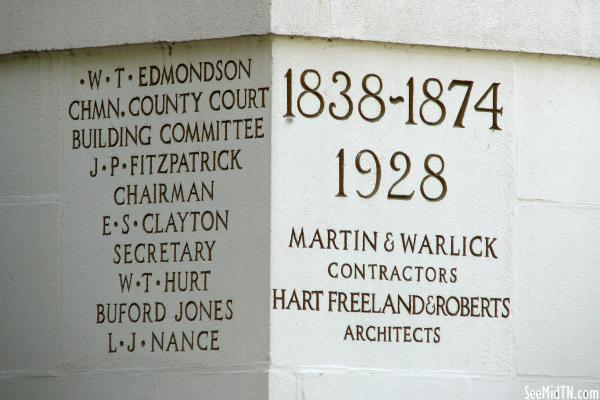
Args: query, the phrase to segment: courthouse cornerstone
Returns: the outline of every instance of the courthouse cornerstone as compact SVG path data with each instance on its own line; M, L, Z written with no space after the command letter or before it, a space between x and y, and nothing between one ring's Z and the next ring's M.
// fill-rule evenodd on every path
M3 34L0 43L0 297L0 398L13 399L428 399L598 398L600 374L600 271L600 24L600 5L593 1L531 2L451 2L267 1L94 3L60 0L48 3L6 2L0 15Z

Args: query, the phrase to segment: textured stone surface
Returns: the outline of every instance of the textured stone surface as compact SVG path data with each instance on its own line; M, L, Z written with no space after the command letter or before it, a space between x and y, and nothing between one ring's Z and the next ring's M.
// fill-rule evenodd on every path
M0 398L94 399L119 398L144 399L363 399L433 398L480 399L525 398L525 389L551 385L572 385L576 389L600 389L599 316L600 159L598 61L582 58L312 38L268 37L167 45L125 46L29 55L15 54L0 57L0 289ZM233 238L248 245L222 265L238 268L215 289L240 295L240 322L234 333L246 335L244 341L229 336L234 352L219 360L180 357L111 359L85 348L89 328L94 326L93 303L111 293L100 285L101 271L80 265L107 244L97 240L98 219L85 226L86 208L72 202L88 199L95 213L99 205L88 198L95 189L74 170L91 159L70 156L64 110L85 70L94 65L134 67L149 57L167 63L199 54L219 55L252 52L260 57L260 85L270 84L274 102L268 113L269 142L251 154L261 176L241 175L219 193L234 203L246 198L244 228ZM132 42L179 41L211 37L272 33L598 57L600 53L596 2L514 2L446 3L437 9L415 2L381 3L337 2L226 2L218 9L199 2L176 2L171 5L128 3L116 15L111 4L11 2L0 16L0 51L107 46ZM397 290L393 283L332 282L322 274L327 262L346 254L288 252L289 226L302 223L313 226L324 223L381 229L409 225L427 231L486 231L501 237L502 260L485 265L462 261L461 283L451 288L462 294L500 294L512 297L509 320L419 318L444 325L444 342L434 346L343 343L339 331L348 320L397 322L365 316L289 313L270 310L267 303L272 287L341 288L382 292ZM322 94L340 103L340 85L330 85L333 71L344 68L353 76L352 99L360 99L363 74L374 72L385 77L385 98L403 86L408 76L471 79L477 82L502 80L503 134L479 127L490 115L466 115L470 127L459 132L450 126L407 129L402 119L405 108L389 106L385 120L375 126L354 117L341 123L325 115L320 119L285 118L285 69L294 68L297 96L299 71L314 67L323 70ZM412 171L422 168L422 156L435 149L447 156L446 173L452 193L434 207L417 200L403 207L391 206L383 199L348 199L341 208L335 194L335 154L342 145L354 151L371 147L382 153L401 147L420 157ZM450 121L461 100L444 92ZM441 286L416 285L416 291L451 292ZM418 181L412 176L401 185L414 185L418 197ZM89 24L91 14L111 25ZM398 262L421 262L419 257L405 257ZM264 239L259 246L248 244L259 235ZM249 266L248 257L262 261ZM244 187L243 196L231 188ZM350 262L367 257L351 255Z
M271 33L285 35L315 36L400 43L516 51L596 57L600 56L600 5L594 0L545 1L539 0L523 2L515 0L466 2L459 0L440 2L426 2L415 0L389 2L384 0L369 1L319 0L296 1L290 0L275 0L271 2L263 0L222 1L216 6L210 2L183 0L150 3L139 0L124 3L113 0L100 3L69 0L55 0L43 3L11 0L6 4L0 18L0 54L18 51L60 49L162 41L176 41Z

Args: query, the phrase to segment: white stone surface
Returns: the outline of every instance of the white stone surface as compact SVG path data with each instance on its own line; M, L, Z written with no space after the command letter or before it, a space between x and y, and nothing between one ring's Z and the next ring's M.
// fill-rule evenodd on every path
M0 57L0 317L0 398L99 399L111 398L294 399L423 398L492 399L525 398L525 388L561 384L599 390L600 369L598 349L599 219L598 61L579 58L336 40L271 37L150 46L128 46L31 55L12 54ZM99 214L113 210L108 189L127 178L86 179L92 156L102 156L102 151L72 153L68 136L75 123L65 120L67 102L85 94L77 81L90 67L136 66L144 62L164 63L196 57L224 57L252 53L259 73L251 84L270 85L274 108L267 110L267 138L259 144L243 144L253 168L230 179L219 200L241 211L236 231L220 238L232 248L213 270L222 274L213 294L235 296L238 314L223 338L228 347L218 356L175 354L158 357L143 355L107 357L99 346L103 331L94 324L93 304L111 298L123 298L105 275L112 240L98 239ZM511 4L497 3L502 12L496 20L482 10L487 3L471 4L465 16L450 2L448 38L441 38L447 13L429 13L439 23L429 33L422 7L401 2L388 10L338 2L307 3L302 7L274 1L270 13L242 19L228 8L228 35L268 32L513 50L598 56L594 2L558 3L549 11L539 2L519 5L517 13ZM500 260L459 260L459 281L454 285L335 282L322 273L331 260L394 262L390 255L311 252L286 247L292 225L431 232L480 233L499 237ZM419 293L500 295L511 297L511 317L506 320L378 316L270 310L272 288L368 290L380 294L409 287ZM475 83L464 131L450 127L463 94L443 92L448 114L443 125L406 127L406 103L392 107L386 99L386 116L373 125L356 116L363 74L380 73L384 81L383 98L406 90L406 78L438 77L446 86L450 79L472 79ZM12 3L2 17L31 25L28 34L13 40L2 39L3 53L29 48L96 46L162 39L166 28L145 18L162 5L143 9L134 4L115 19L130 26L124 35L114 28L75 39L81 27L69 26L57 37L64 10L52 9L54 19L35 25L29 22L45 13L25 13L29 3ZM413 157L412 172L399 188L416 188L415 199L399 206L383 198L393 178L385 172L380 193L368 201L351 196L356 188L368 190L369 178L355 175L346 182L347 199L335 198L338 148L347 148L347 174L353 173L351 152L369 147L389 157L393 149L404 149ZM346 343L339 336L347 322L442 325L442 343L429 346ZM321 92L328 101L319 119L285 118L285 71L294 70L294 111L300 71L314 67L322 72ZM445 155L449 194L442 202L430 204L420 198L418 176L425 155L434 152ZM172 29L168 41L219 35L218 14L204 15L199 7ZM501 132L489 132L489 114L474 114L471 106L490 82L502 81L499 100L504 109ZM331 85L331 74L344 69L352 78L353 117L340 123L327 116L329 100L341 104L340 83ZM443 265L454 263L452 258L404 256L398 262ZM110 8L74 6L81 22L87 12L109 13ZM169 9L172 20L190 4L174 3ZM548 33L557 20L563 21L562 35ZM367 16L362 23L345 24L352 14ZM259 6L244 2L238 5L246 14ZM496 37L494 29L507 24L511 29ZM55 34L41 35L51 25ZM203 24L200 15L214 24Z
M358 375L350 374L318 374L312 373L305 376L302 380L302 392L305 399L314 400L325 398L335 398L353 400L370 398L376 395L378 399L384 400L405 399L414 399L423 400L437 398L468 399L468 379L458 378L423 377L415 376L397 376L382 373L362 374Z
M3 321L0 325L0 370L4 373L46 373L59 369L61 364L60 347L61 320L60 315L62 303L60 286L61 282L60 254L59 249L62 231L60 224L60 210L58 204L0 204L0 225L3 231L0 235L0 315Z
M356 400L377 396L379 400L412 399L427 400L433 398L447 398L464 400L489 399L494 400L535 398L531 391L541 390L546 386L555 390L567 390L566 386L573 389L573 396L577 396L579 391L593 391L592 396L600 389L600 385L597 381L566 378L557 381L546 378L521 378L506 376L476 376L472 377L455 375L398 375L383 372L359 373L352 371L321 372L311 371L304 371L299 373L299 379L300 383L298 391L302 399L313 400L325 398ZM586 393L579 393L581 397Z
M272 243L272 288L376 293L382 300L387 294L504 297L511 297L510 207L514 193L511 182L512 139L511 68L508 60L480 53L476 54L366 43L276 39L273 48L273 100ZM420 315L377 315L328 312L325 293L321 312L274 310L271 317L273 362L284 365L341 365L359 368L460 370L487 372L509 372L511 362L511 319L468 318ZM454 79L473 79L472 103L479 98L492 82L501 82L499 98L505 114L500 120L501 131L491 132L489 114L479 115L469 107L465 114L464 129L451 127L463 99L464 89L442 93L448 117L438 126L427 126L421 120L414 126L406 125L408 101L392 106L387 99L398 94L408 98L406 81L413 76L419 91L426 78L437 77L447 86ZM285 81L281 78L291 66L296 75L294 87L295 97L302 90L297 77L308 67L321 72L321 92L346 110L336 90L344 86L331 84L331 75L338 70L346 71L354 84L349 92L355 103L353 116L343 121L334 120L326 111L318 118L285 118ZM327 267L333 261L341 263L377 263L392 266L427 266L457 270L457 283L391 281L330 278ZM496 248L498 259L410 254L401 252L400 232L407 234L461 236L480 235L497 238ZM380 243L377 250L363 252L289 248L292 227L297 231L305 228L309 244L316 229L379 231ZM441 341L437 344L351 342L344 339L347 326L356 324L387 326L403 325L441 328ZM448 186L448 196L439 202L427 202L419 191L425 157L433 153L441 155L445 161L444 175ZM364 121L358 114L358 100L362 97L361 80L368 73L380 74L383 84L382 96L387 109L382 119L374 123ZM373 175L362 177L354 168L355 156L361 149L371 149L380 157L383 177L380 191L368 201L357 196L356 189L366 193L372 189ZM410 201L386 199L387 190L401 176L389 168L389 159L394 151L403 151L411 157L411 174L396 187L396 193L416 192ZM336 197L338 178L338 152L342 147L346 155L346 198ZM397 249L391 252L383 251L386 232L394 233ZM365 157L364 165L373 168L373 162ZM431 183L432 194L441 190ZM306 95L306 104L315 99Z
M106 46L119 44L138 43L171 42L248 35L264 34L269 32L269 11L268 2L264 0L232 0L220 1L218 5L207 1L182 0L150 3L140 0L122 3L118 1L98 2L83 2L75 0L56 0L45 2L5 0L2 6L3 10L0 14L1 37L0 42L0 54L21 51L63 49Z
M249 141L231 139L215 142L161 144L159 132L164 123L190 122L253 117L264 117L264 131L269 129L269 109L210 111L208 104L212 91L250 87L255 88L268 86L270 81L269 46L266 40L245 39L216 46L213 41L183 46L170 50L143 48L76 56L63 73L66 81L64 95L67 100L120 98L125 117L107 120L66 121L63 125L63 196L64 201L63 282L63 331L62 344L65 364L72 368L139 367L150 364L163 367L245 365L267 361L268 352L268 311L267 307L268 275L269 169L268 138ZM96 157L109 166L113 156L120 157L121 163L132 164L128 156L140 154L177 153L192 150L219 151L223 149L242 149L239 158L243 170L154 175L132 175L129 168L124 173L120 166L113 177L101 170L95 178L89 176ZM239 81L180 84L138 88L136 83L139 66L231 59L251 59L252 78ZM139 351L135 354L108 354L107 334L112 332L115 342L129 337L133 330L150 345L151 332L188 332L202 329L219 330L220 351L193 353ZM117 255L114 245L172 242L193 243L197 240L215 240L213 262L113 263ZM214 180L214 201L142 205L117 205L113 200L115 188L129 184L142 184L167 183L182 183L186 189L194 182L200 189L202 181L209 185ZM131 126L151 124L152 145L107 149L72 149L72 129ZM141 220L146 213L160 213L150 221L159 221L162 230L170 212L207 211L229 211L229 230L149 234L142 231ZM144 323L96 324L96 305L110 303L151 302L161 301L167 308L167 317L163 322L152 324ZM160 93L185 93L203 90L198 113L193 110L166 115L134 116L126 104L135 97ZM180 301L201 300L206 303L212 300L232 301L232 320L175 323ZM165 294L153 284L163 278L165 271L202 271L209 270L207 291ZM109 71L119 66L136 77L121 90L111 83L94 93L78 80L91 69ZM130 272L143 282L140 273L152 273L150 294L138 288L122 294L117 274ZM110 216L112 235L102 236L102 216ZM121 235L123 215L130 215L130 233ZM124 259L125 251L122 246L118 257ZM137 230L131 221L140 221ZM113 229L112 220L121 224ZM67 299L83 299L76 303Z
M53 96L60 91L63 83L55 78L62 68L60 58L35 54L31 54L24 57L4 57L0 59L0 85L3 97L2 106L2 157L0 157L0 168L2 172L2 185L0 185L0 197L9 202L20 201L27 201L27 196L52 195L58 193L60 174L60 139L54 134L59 128L62 117L59 113L61 99Z
M0 326L0 398L166 398L229 398L252 399L268 397L269 317L269 250L270 92L266 90L264 105L249 110L209 111L209 93L224 89L270 87L270 39L248 38L234 41L188 43L170 47L154 46L54 53L50 55L6 56L2 61L0 138L2 142L2 188L0 192L0 221L3 228L0 243L0 313L4 322ZM178 175L131 176L118 170L114 177L100 171L96 178L89 177L96 157L106 164L114 155L126 161L131 154L159 152L210 151L241 148L239 159L241 170ZM169 211L229 210L229 230L149 235L137 229L135 233L102 235L105 214L121 223L124 213L138 219L148 212L161 213L163 224ZM138 67L174 63L208 61L251 58L251 77L227 82L209 82L137 88ZM134 264L113 264L114 243L209 240L216 240L214 260L206 263ZM262 139L237 140L232 130L228 141L160 145L159 128L165 123L208 121L262 116ZM112 199L116 186L131 184L210 181L215 179L214 200L201 203L117 206ZM150 348L150 331L171 333L218 329L218 352L168 351L126 353L117 343L136 332L139 341L145 337ZM193 271L210 270L207 290L182 293L145 292L133 284L131 292L121 292L118 274L150 272L162 281L165 271ZM72 130L127 126L133 130L133 125L152 124L152 145L144 147L73 149ZM136 96L184 93L204 90L200 111L136 118L125 104ZM97 304L163 301L167 308L167 320L154 324L129 323L106 324L97 322ZM125 114L119 118L72 120L68 109L74 100L118 98ZM212 321L174 322L178 302L203 301L205 305L214 300L223 300L223 314ZM88 70L104 70L100 89L89 90ZM114 69L120 67L137 77L129 81L123 74L123 90L116 89ZM228 299L233 301L233 319L225 318ZM121 352L109 353L108 332L114 335L112 346ZM103 80L110 73L111 82Z
M600 204L600 126L598 122L598 111L600 107L600 61L573 58L540 56L542 57L519 57L515 67L515 118L522 131L517 137L516 169L518 197L525 199L542 199L559 202L583 204Z
M299 2L291 0L274 1L271 17L271 28L273 33L391 42L399 43L531 52L535 53L568 54L592 57L598 57L600 53L598 42L600 31L596 22L600 16L600 7L596 1L515 1L488 1L466 2L458 0L439 2L407 0L391 2L383 0L367 1L354 0L350 1L339 0Z
M109 399L156 400L174 398L183 400L208 399L230 399L251 400L267 398L267 373L246 372L211 373L191 371L136 372L132 373L116 372L104 372L88 374L54 377L50 376L34 377L21 377L14 379L0 379L0 390L3 399L52 399L71 400L111 398Z
M276 0L269 2L262 0L230 0L218 2L181 0L149 3L137 0L124 3L113 0L99 3L89 1L61 0L41 2L5 0L0 18L0 54L21 51L106 46L120 44L164 41L168 42L271 33L283 35L313 36L401 43L573 55L596 58L600 56L600 6L593 0L518 1L514 0L500 2L491 0L472 2L456 0L440 2L408 0L390 2L384 1L307 0L299 2L291 0Z
M600 294L597 289L600 283L600 247L597 242L600 235L600 210L596 207L553 205L524 202L520 204L516 240L516 311L515 362L518 373L527 375L600 377L600 347L598 343L598 332L600 328L600 316L596 308L600 301Z

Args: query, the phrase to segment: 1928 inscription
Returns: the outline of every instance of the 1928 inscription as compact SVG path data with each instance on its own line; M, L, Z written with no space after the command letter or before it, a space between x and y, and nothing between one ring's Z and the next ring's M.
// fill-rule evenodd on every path
M483 294L481 288L464 286L474 271L497 268L506 256L504 238L498 235L494 226L470 226L431 230L436 225L429 214L441 219L440 206L445 210L476 188L466 184L461 174L478 174L477 170L465 170L465 155L456 157L457 149L468 148L463 132L467 131L480 142L494 143L506 137L502 91L505 86L500 79L431 76L424 72L412 76L394 63L377 60L378 73L371 64L352 66L304 66L296 60L296 64L284 65L280 97L285 103L281 105L283 125L288 131L286 139L295 150L284 154L295 161L316 158L318 167L297 163L299 174L319 188L310 191L311 195L296 194L310 223L293 217L278 232L283 238L276 237L284 259L302 260L302 271L293 285L282 282L271 290L271 309L278 313L323 313L340 328L330 342L395 343L441 345L446 343L447 328L443 319L507 320L511 314L511 298L500 293ZM328 208L318 221L309 217L320 208ZM322 157L313 157L316 148L325 149ZM418 222L419 215L427 222L428 229ZM294 172L286 172L293 180Z

